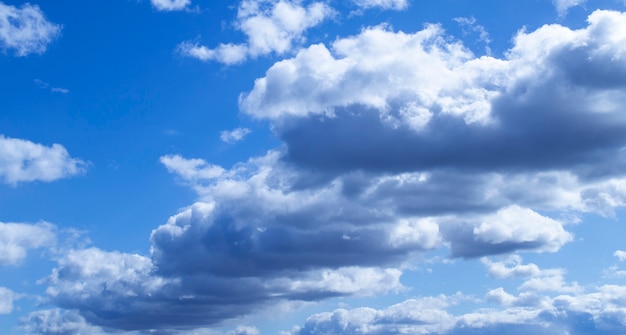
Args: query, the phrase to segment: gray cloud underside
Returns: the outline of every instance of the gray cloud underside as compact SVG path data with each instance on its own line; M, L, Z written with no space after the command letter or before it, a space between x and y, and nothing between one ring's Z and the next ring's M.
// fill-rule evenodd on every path
M296 57L276 63L241 100L241 110L256 117L270 119L286 147L226 169L201 160L164 155L160 161L198 194L198 201L152 231L150 257L91 249L75 250L62 258L47 282L49 300L60 307L77 310L87 322L114 329L171 331L216 324L278 304L293 301L316 301L327 297L381 294L403 289L400 279L403 270L429 249L448 248L452 257L470 258L521 251L554 252L574 238L566 229L569 222L545 214L569 212L609 214L626 203L624 99L626 44L617 32L626 30L626 14L598 11L589 16L589 27L575 31L559 25L545 26L534 32L520 33L504 59L476 58L458 42L451 42L435 25L415 34L396 33L380 27L365 29L360 35L335 41L332 51L320 44L301 51ZM503 330L496 322L481 329ZM536 322L523 329L535 331Z

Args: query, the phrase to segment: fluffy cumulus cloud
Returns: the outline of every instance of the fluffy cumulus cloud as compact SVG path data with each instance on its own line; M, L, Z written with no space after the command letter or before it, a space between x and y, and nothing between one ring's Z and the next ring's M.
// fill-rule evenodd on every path
M191 3L191 0L151 0L152 5L158 10L161 11L173 11L186 9Z
M242 44L221 44L214 49L191 42L185 42L179 45L179 49L182 54L205 61L215 61L227 64L235 64L240 63L251 57L253 58L271 53L284 54L291 51L296 44L300 44L304 39L304 35L307 30L317 25L335 13L333 9L323 2L315 2L305 5L300 1L288 0L244 0L239 4L235 27L246 35L247 41Z
M241 111L256 118L269 119L285 146L225 169L202 159L171 155L160 157L164 166L197 193L197 201L152 231L150 256L89 249L74 250L61 257L47 284L48 299L58 306L78 313L87 323L116 330L182 330L216 324L278 304L321 300L328 297L365 296L404 290L399 277L426 252L444 247L452 258L481 258L493 280L521 280L516 293L502 287L493 288L481 299L461 295L416 298L385 309L345 309L315 315L293 334L565 334L581 334L588 330L614 334L624 333L624 287L607 285L589 289L567 282L564 269L542 269L535 264L523 264L518 252L555 252L574 239L567 226L578 222L560 213L595 213L610 216L616 208L626 206L626 120L623 116L626 80L626 14L598 10L589 16L587 27L575 30L559 25L546 25L532 32L521 31L504 57L474 56L463 44L450 38L435 24L415 33L396 32L385 26L365 28L359 35L338 39L329 47L319 43L273 65L240 100ZM244 46L244 58L270 52L287 52L294 38L324 17L325 5L283 1L265 2L244 1L239 8L241 30L253 32L256 24L278 24L277 35L251 36ZM460 315L453 314L452 306L477 299L491 307Z
M34 249L53 246L56 241L55 227L48 223L31 224L19 223L4 223L0 222L0 265L14 265L20 262L26 257L29 250Z
M297 326L289 333L293 335L351 334L365 335L402 334L456 335L477 334L485 335L498 334L600 334L612 335L623 334L626 327L624 301L626 290L624 286L605 285L586 292L564 294L542 295L535 292L522 291L518 296L508 293L502 288L492 290L481 300L490 306L462 314L454 314L449 308L473 300L459 295L415 298L383 309L359 308L349 310L339 309L332 312L316 314L309 317L303 326Z
M3 182L14 185L21 182L44 181L53 181L59 179L68 177L82 173L85 169L86 163L78 159L71 157L66 149L61 144L54 144L51 146L47 146L22 139L5 137L0 134L0 177Z
M58 309L52 309L50 310L43 310L32 312L28 316L21 319L22 329L28 334L51 335L78 335L82 334L99 335L103 335L108 334L99 327L92 326L80 315L75 311L66 311Z
M41 53L45 52L47 47L59 34L61 30L60 25L55 24L47 20L44 14L38 6L27 3L18 8L0 1L0 48L14 51L15 55L20 56L24 56L34 53Z

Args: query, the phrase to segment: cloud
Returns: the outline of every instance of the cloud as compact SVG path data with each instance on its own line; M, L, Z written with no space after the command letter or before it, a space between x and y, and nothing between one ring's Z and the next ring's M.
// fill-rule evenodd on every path
M27 255L27 250L53 246L56 242L55 227L48 223L43 222L36 224L14 223L4 223L0 222L0 265L15 265L24 259Z
M248 59L273 53L281 55L291 51L294 45L303 42L305 31L317 25L335 13L329 6L322 2L313 2L305 7L300 1L286 0L242 0L238 8L235 27L246 35L247 43L239 44L221 44L215 48L209 48L190 41L181 43L178 48L179 52L184 55L206 61L215 61L230 65L241 63Z
M0 177L6 183L13 185L21 182L44 181L51 181L72 176L84 172L86 164L84 161L71 157L65 148L57 143L49 147L26 140L6 137L0 135Z
M498 334L592 334L614 335L622 334L626 328L624 321L626 311L623 307L624 286L606 285L596 288L594 292L571 295L539 296L523 293L516 297L500 288L490 291L486 297L486 301L500 303L500 308L484 308L456 315L450 313L449 308L462 303L464 299L459 299L459 295L415 298L383 309L357 308L349 310L339 309L329 313L321 313L310 316L302 327L295 327L290 334L295 335L345 334L372 335L393 334L454 335L479 334L483 335Z
M608 11L597 11L590 15L588 28L574 30L558 25L547 25L533 32L520 32L514 40L515 44L504 59L485 56L476 59L460 42L450 41L439 27L432 25L417 33L393 32L384 27L368 28L356 36L336 40L329 49L321 43L302 50L293 58L274 63L263 78L256 79L253 90L240 97L240 109L253 117L273 120L276 131L287 147L286 159L300 166L336 173L356 169L398 172L446 168L498 171L528 169L572 169L592 161L604 161L607 165L622 164L626 124L620 116L620 108L626 97L619 88L626 85L624 62L616 61L625 54L623 39L616 31L626 24L625 14ZM370 135L355 137L351 134L364 132Z
M22 329L29 334L50 335L79 335L83 334L98 335L105 335L106 333L99 327L95 327L87 323L85 319L76 311L64 311L60 309L50 309L48 310L42 310L29 313L27 317L22 318L20 321Z
M34 82L37 86L43 89L49 89L51 92L56 93L68 94L70 92L69 89L68 89L61 87L54 87L52 86L48 83L39 79L35 79Z
M409 4L407 0L352 0L354 4L360 7L365 9L376 8L398 10L403 10L408 8Z
M201 159L170 155L160 157L165 167L198 194L195 202L152 231L150 256L89 249L74 250L59 258L57 266L47 281L48 299L59 307L75 310L89 323L108 329L182 331L213 325L285 303L317 301L333 297L367 296L405 290L399 278L412 261L433 249L447 248L451 257L471 258L522 252L554 252L574 239L560 213L597 213L605 215L626 204L626 120L621 115L626 68L620 60L625 49L619 28L626 25L626 14L596 10L585 28L575 30L552 24L531 32L520 32L504 58L477 57L434 24L414 34L391 31L389 27L368 27L355 37L337 39L330 48L320 44L301 50L295 57L275 63L239 101L243 113L269 120L285 146L226 169ZM426 334L579 333L588 326L610 333L620 319L619 288L601 287L591 294L566 281L564 269L541 269L514 256L500 261L482 260L494 278L524 278L516 296L502 288L490 289L483 300L499 307L455 316L448 308L461 300L453 297L421 297L388 309L345 309L312 317L296 334L344 333L367 334L405 333ZM579 315L590 321L584 325L571 323ZM601 292L614 290L612 297Z
M190 4L192 0L150 0L152 4L157 10L162 11L172 11L183 10L187 8Z
M0 314L8 314L12 312L13 310L13 303L16 298L16 294L10 290L4 287L0 287Z
M585 4L586 0L552 0L553 3L556 8L557 12L560 17L564 17L567 13L569 9L576 6L580 6Z
M524 277L535 276L540 273L539 267L535 264L521 264L522 260L520 256L516 255L511 255L502 262L493 262L486 258L482 258L481 262L487 266L489 275L497 279L516 277Z
M61 26L48 21L38 6L27 3L20 8L0 2L0 48L7 50L13 50L16 56L24 56L34 53L44 53L51 42L60 34Z
M237 128L230 131L225 130L225 131L220 132L220 138L223 142L228 143L233 143L238 142L244 139L251 131L247 128Z
M626 252L621 250L617 250L616 252L615 250L614 256L616 257L621 261L622 261L626 260Z

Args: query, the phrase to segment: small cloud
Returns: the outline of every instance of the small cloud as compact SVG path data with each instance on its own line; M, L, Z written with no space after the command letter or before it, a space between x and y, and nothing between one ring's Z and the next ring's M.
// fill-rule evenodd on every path
M247 128L236 128L236 129L229 131L224 131L220 132L220 138L223 142L231 144L234 143L238 142L244 139L246 135L247 135L252 132Z
M178 11L187 9L192 0L151 0L151 4L159 11Z
M54 87L50 85L50 84L44 81L39 79L35 79L34 82L36 86L42 89L50 90L51 92L56 93L68 94L70 91L69 89L61 87Z
M559 17L563 17L567 14L568 10L572 7L579 6L583 5L586 1L587 0L552 0L553 3L556 8Z
M353 3L361 8L367 9L374 8L379 8L385 10L403 10L408 8L409 4L407 0L353 0Z
M622 261L626 260L626 251L618 250L613 254L613 255L619 259L621 261Z

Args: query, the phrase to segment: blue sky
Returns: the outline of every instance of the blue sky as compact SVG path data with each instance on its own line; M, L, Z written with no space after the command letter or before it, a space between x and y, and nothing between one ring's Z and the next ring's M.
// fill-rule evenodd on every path
M183 334L206 335L438 334L626 334L626 210L626 3L621 0L351 0L347 1L251 0L217 2L189 0L55 1L24 2L0 0L0 196L0 334Z

